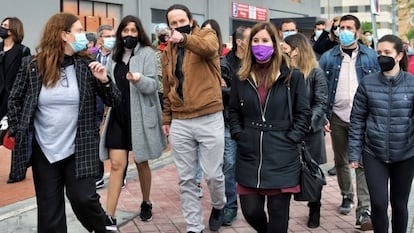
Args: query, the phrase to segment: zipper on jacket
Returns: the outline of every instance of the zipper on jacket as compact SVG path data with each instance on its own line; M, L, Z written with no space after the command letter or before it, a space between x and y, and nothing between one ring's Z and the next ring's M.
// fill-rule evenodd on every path
M260 140L259 147L259 165L257 171L257 183L256 188L260 188L261 180L261 171L263 163L263 131L260 131L260 137L259 142ZM265 117L265 113L266 111L269 98L270 94L272 89L271 88L267 94L267 95L264 108L263 109L260 103L260 96L255 86L255 85L252 84L250 80L248 80L249 83L253 88L254 89L257 96L259 102L259 106L261 114L262 121L263 123L266 121Z
M388 108L387 125L386 142L386 162L388 163L390 159L389 150L389 137L390 125L390 121L392 105L392 83L393 82L389 81L389 90L388 101L389 103Z

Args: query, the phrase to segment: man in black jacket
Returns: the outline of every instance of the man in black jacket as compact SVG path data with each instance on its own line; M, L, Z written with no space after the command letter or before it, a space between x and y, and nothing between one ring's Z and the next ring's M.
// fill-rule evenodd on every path
M236 191L235 170L236 148L237 146L235 141L231 137L228 122L228 106L230 95L230 88L232 80L237 79L240 66L240 62L244 55L247 44L247 40L250 33L250 28L243 26L239 26L233 34L232 49L226 56L221 59L221 72L223 81L222 82L222 89L224 109L225 129L225 141L224 156L223 173L225 177L225 192L227 200L224 211L224 225L230 226L237 215L237 196Z

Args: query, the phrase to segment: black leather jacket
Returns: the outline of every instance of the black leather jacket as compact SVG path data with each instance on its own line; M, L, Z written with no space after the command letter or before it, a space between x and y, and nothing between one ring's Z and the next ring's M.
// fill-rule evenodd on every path
M326 121L326 117L325 113L327 106L327 102L328 90L326 77L323 70L319 68L314 68L311 72L306 80L306 83L308 91L310 106L312 110L312 114L310 131L311 133L319 130L324 127Z

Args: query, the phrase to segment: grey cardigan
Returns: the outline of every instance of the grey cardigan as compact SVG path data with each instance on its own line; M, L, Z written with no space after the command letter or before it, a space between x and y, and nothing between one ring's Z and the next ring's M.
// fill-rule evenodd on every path
M145 161L160 157L167 144L167 140L163 133L162 129L161 108L157 91L158 87L157 74L157 66L155 53L151 47L142 47L138 44L134 50L134 56L131 57L129 67L131 73L140 73L140 80L135 83L130 83L131 134L132 146L135 162L139 163ZM111 116L111 107L107 115L102 134L99 148L100 150L100 158L102 161L109 159L108 150L105 146L107 128L109 120ZM109 57L107 67L111 79L115 82L113 75L116 63Z

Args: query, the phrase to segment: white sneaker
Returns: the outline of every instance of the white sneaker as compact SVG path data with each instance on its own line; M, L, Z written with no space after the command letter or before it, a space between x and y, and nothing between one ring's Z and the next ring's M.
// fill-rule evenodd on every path
M96 189L100 189L100 188L104 187L104 178L100 178L102 179L97 179L96 182Z
M123 180L123 184L121 188L124 189L126 188L126 178Z

